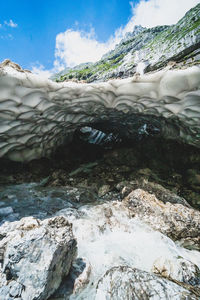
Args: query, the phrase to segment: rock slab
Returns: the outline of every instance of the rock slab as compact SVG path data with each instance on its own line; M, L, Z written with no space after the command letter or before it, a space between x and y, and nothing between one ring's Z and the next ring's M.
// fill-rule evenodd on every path
M0 283L0 299L5 300L9 299L28 300L43 300L49 298L59 286L64 276L68 274L72 263L76 256L77 247L75 239L72 232L72 225L63 217L61 216L41 221L32 217L27 217L13 223L5 222L0 228L0 246L1 252Z
M124 300L131 299L137 300L146 299L160 299L167 300L165 299L183 300L189 299L193 300L196 299L200 299L196 295L188 291L184 288L173 282L171 282L166 279L144 271L135 268L131 268L127 266L118 266L120 267L115 267L107 271L106 273L100 280L97 287L97 291L95 300L118 299Z

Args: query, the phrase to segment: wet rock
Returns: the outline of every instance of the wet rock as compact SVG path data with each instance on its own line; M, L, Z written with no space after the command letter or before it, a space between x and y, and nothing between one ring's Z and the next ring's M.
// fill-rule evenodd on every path
M72 265L70 272L66 278L64 278L60 286L56 292L52 295L49 300L60 299L68 299L69 296L73 295L72 297L81 292L89 282L89 280L91 272L91 266L89 262L86 258L80 258L80 257L76 259Z
M17 213L12 213L14 214L10 214L4 217L0 223L1 226L3 223L7 221L8 222L12 222L16 221L20 219L19 216L19 214Z
M200 240L199 236L200 228L200 212L191 208L186 207L181 204L164 203L156 198L156 196L145 191L141 189L136 189L127 196L124 200L125 205L129 208L131 214L142 220L144 222L149 225L155 230L157 230L166 235L174 240L181 240L188 239L194 242L196 247L200 250Z
M13 213L13 208L11 207L2 207L4 208L0 208L0 216L6 216Z
M172 259L167 259L163 257L159 257L154 263L151 271L166 278L177 280L177 281L192 285L193 286L199 286L200 288L200 271L198 267L193 263L181 257L178 257L178 259L170 260Z
M80 187L74 188L68 187L67 189L67 193L70 199L74 204L77 203L81 204L82 203L94 203L97 199L97 194L95 190L96 189L90 188Z
M69 207L73 207L73 201L77 202L76 196L78 197L82 191L76 190L71 187L41 187L40 184L33 183L31 184L23 184L10 186L0 187L0 198L4 200L7 206L12 206L15 213L4 217L4 221L11 221L18 220L25 216L33 216L36 218L42 219L53 216L56 211ZM3 222L3 216L2 219Z
M189 299L193 300L195 299L199 299L198 296L192 293L186 289L173 282L155 275L135 268L131 268L127 266L118 266L120 267L115 267L107 271L105 275L99 280L96 291L96 296L95 300L112 299L118 299L123 300L132 299L136 300L147 299L172 299L183 300Z
M89 279L91 272L91 266L88 260L86 259L78 258L73 264L72 272L70 272L70 276L75 279L73 292L74 294L78 293L89 283Z
M103 185L99 188L98 192L98 196L101 197L107 194L110 190L110 185Z
M0 228L0 236L2 237L0 241L0 248L4 250L1 269L0 284L0 299L13 299L17 297L23 300L30 299L47 299L59 286L63 277L67 275L74 259L76 255L76 241L73 236L71 224L63 217L61 216L41 221L32 217L28 217L15 222L10 223L6 222ZM7 298L3 297L7 293Z
M122 189L128 185L129 185L129 182L127 181L122 181L118 183L117 183L115 187L117 190L118 191L120 192Z
M200 237L200 236L195 237L191 238L192 237L181 238L178 242L178 244L182 247L186 248L190 250L195 250L199 251Z
M143 189L148 192L154 194L160 200L165 203L169 202L173 204L181 204L188 207L191 207L187 201L184 198L179 196L173 192L159 184L154 182L151 182L143 181L142 188Z
M168 189L165 188L161 185L157 183L148 181L149 180L143 179L138 179L140 180L125 181L120 183L115 187L119 190L121 190L121 193L122 197L126 197L132 191L138 188L143 189L143 190L155 195L158 199L165 203L168 203L166 202L181 204L188 207L191 207L187 201L184 198L177 195L173 192Z
M85 190L81 192L80 193L80 197L79 195L78 201L82 203L91 203L96 201L97 200L97 196L94 191L90 190Z
M118 183L115 185L115 189L119 192L120 198L122 199L130 194L133 189L133 188L128 181L124 180L125 181L122 181Z
M44 182L44 186L50 185L53 186L59 186L66 185L66 183L68 179L69 176L68 175L65 170L60 169L55 171L51 174L52 175L46 178L46 182Z
M121 197L123 198L127 196L131 193L132 189L133 188L129 185L125 186L124 186L121 191Z
M80 214L77 209L73 208L66 208L68 209L63 209L55 213L57 214L54 215L59 216L63 216L67 218L68 219L70 219L70 221L76 219L78 219L80 216Z

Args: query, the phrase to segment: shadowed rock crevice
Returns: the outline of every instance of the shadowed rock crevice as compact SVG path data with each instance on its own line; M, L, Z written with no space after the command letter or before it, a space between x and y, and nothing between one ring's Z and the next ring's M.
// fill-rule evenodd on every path
M143 180L156 183L172 191L179 196L183 197L193 206L200 207L199 197L200 181L200 154L197 148L172 141L166 141L159 137L145 136L141 139L136 138L131 140L125 138L120 141L112 141L108 144L93 144L77 136L70 145L60 147L51 158L36 160L26 163L18 163L7 160L1 160L1 165L0 184L2 188L6 185L33 182L39 182L44 186L62 186L74 188L78 186L84 188L94 195L98 195L98 191L104 189L107 185L107 191L117 191L124 188L123 196L130 192L132 188L144 187ZM147 191L151 189L155 194L155 188L149 187ZM137 180L137 184L129 182Z

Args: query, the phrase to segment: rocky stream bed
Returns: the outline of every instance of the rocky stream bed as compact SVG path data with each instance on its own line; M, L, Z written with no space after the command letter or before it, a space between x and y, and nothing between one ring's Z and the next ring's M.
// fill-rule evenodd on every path
M131 142L106 150L99 146L77 141L66 150L62 146L51 159L36 160L25 164L1 160L0 211L1 224L0 229L0 300L21 299L25 300L38 299L62 300L73 299L200 299L200 194L200 157L199 150L193 147L158 139L147 139L140 142Z

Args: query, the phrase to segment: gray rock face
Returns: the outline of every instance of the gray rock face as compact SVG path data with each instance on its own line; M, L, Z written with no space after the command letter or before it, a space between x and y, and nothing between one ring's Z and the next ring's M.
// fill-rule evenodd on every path
M0 209L0 216L6 216L13 213L13 211L12 207L4 207Z
M120 267L115 267L106 272L106 274L100 280L97 287L97 292L95 300L117 299L124 300L130 299L139 300L143 299L145 300L149 299L154 300L160 299L167 300L165 299L181 300L192 299L190 300L199 299L198 296L190 292L184 288L176 284L165 279L152 274L147 272L125 266L118 266Z
M39 300L47 299L59 286L63 277L67 275L74 259L76 255L76 241L73 236L71 224L63 217L57 217L41 221L32 217L28 217L12 223L4 223L0 228L0 237L1 259L2 265L0 271L0 299L4 300L19 299L24 300L41 299Z
M181 63L183 65L193 63L199 63L200 59L200 33L199 29L200 23L200 3L197 6L188 11L184 17L176 24L171 26L159 26L152 28L144 28L140 26L136 26L132 32L128 33L114 49L103 56L101 60L96 63L88 65L87 67L81 66L66 71L65 74L54 76L61 80L76 78L79 80L85 79L89 82L106 80L119 77L123 78L131 76L141 68L137 68L137 64L142 61L144 65L144 71L155 70L164 66L170 61Z

